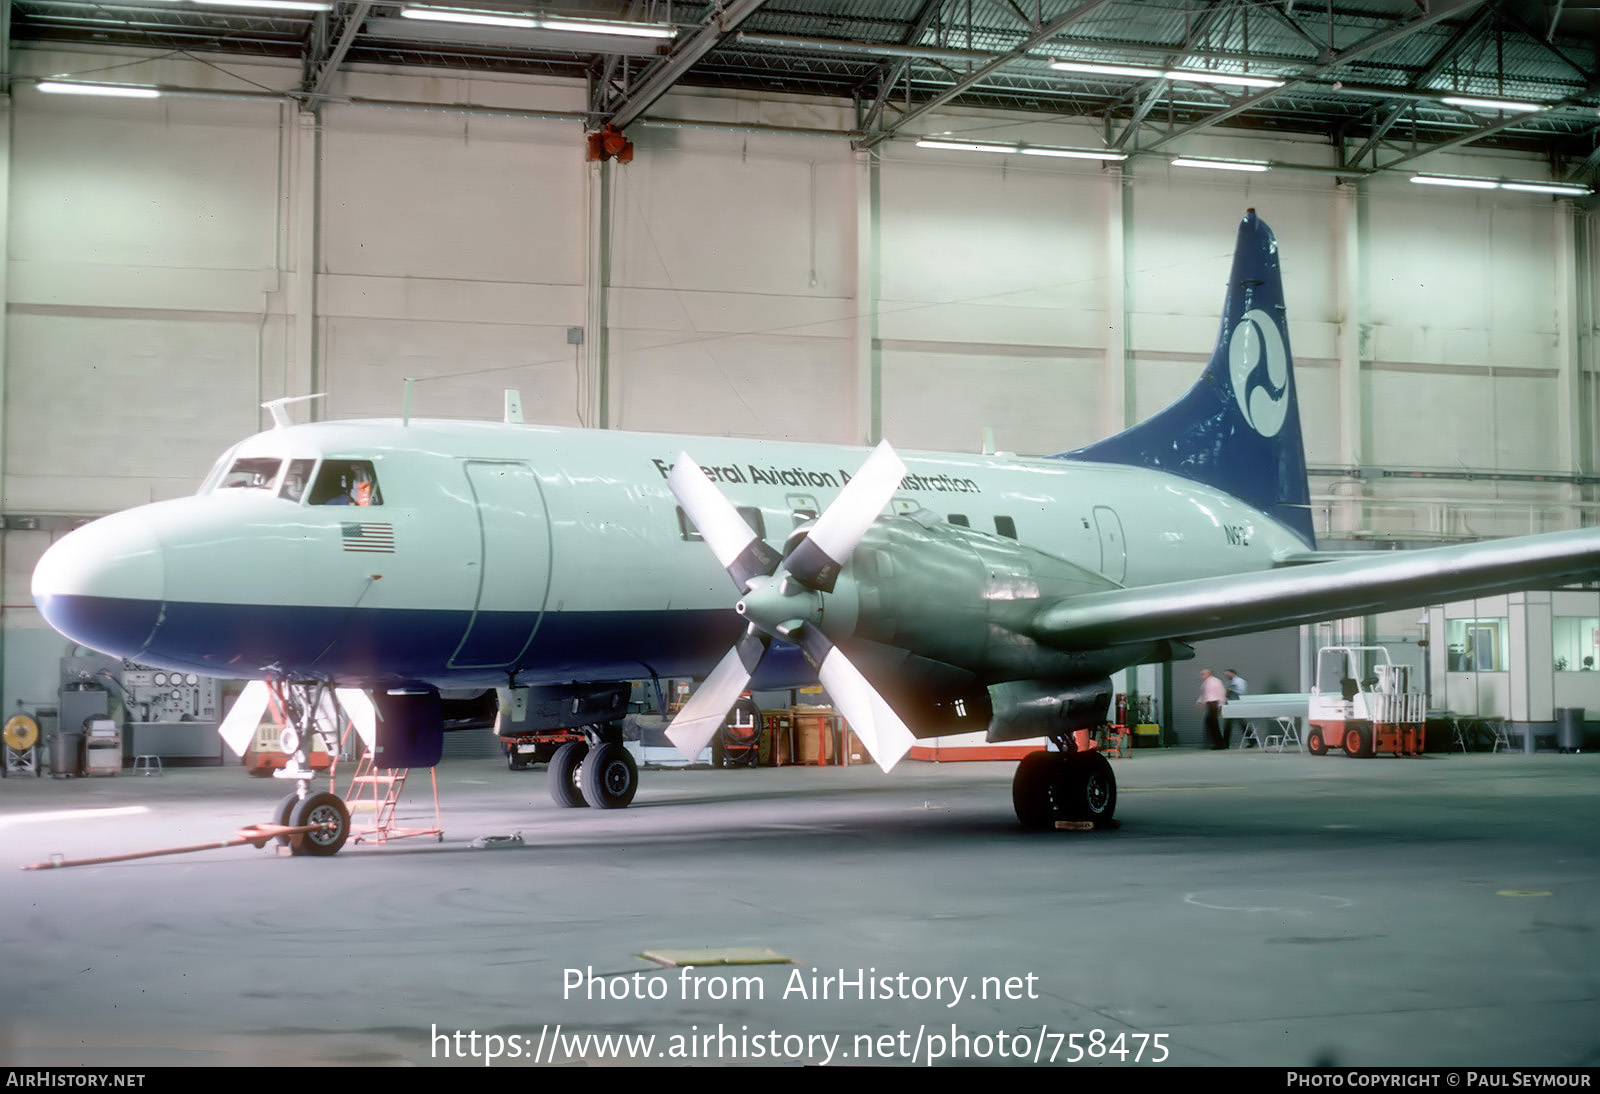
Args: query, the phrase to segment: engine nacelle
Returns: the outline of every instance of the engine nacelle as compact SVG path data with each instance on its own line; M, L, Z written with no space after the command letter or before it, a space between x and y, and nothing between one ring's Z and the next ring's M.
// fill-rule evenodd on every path
M986 737L991 743L1043 736L1060 736L1082 729L1092 728L1105 722L1112 696L1112 687L1109 677L1087 683L1067 684L1031 680L1015 681L994 685L990 689L993 714Z
M944 523L930 512L880 519L862 539L834 593L825 598L820 623L831 639L847 644L852 638L899 648L919 657L969 670L983 683L1019 679L1094 679L1140 659L1143 651L1119 650L1114 657L1098 652L1066 652L1043 646L1029 635L1028 626L1041 602L1120 587L1100 574L1016 542Z

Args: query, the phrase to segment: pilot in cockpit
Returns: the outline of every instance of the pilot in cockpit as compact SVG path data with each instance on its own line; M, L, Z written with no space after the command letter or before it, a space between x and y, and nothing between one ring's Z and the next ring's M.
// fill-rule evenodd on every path
M360 464L355 464L340 476L340 491L328 499L324 504L333 505L341 505L370 506L373 501L373 482L370 471Z

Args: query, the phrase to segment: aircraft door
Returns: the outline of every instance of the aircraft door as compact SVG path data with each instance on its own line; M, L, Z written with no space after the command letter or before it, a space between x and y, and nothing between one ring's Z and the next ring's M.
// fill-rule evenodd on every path
M1116 512L1107 506L1097 506L1092 510L1100 542L1100 573L1119 584L1126 578L1126 550L1123 529Z
M514 664L530 644L539 624L549 591L551 564L550 528L538 475L525 463L469 460L463 466L475 503L480 529L480 553L472 563L479 571L478 593L473 617L449 664L451 668L498 667Z

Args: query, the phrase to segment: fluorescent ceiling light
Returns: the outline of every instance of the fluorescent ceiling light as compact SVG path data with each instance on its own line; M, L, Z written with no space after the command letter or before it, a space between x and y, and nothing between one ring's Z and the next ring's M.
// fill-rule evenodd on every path
M1486 190L1497 189L1500 184L1492 180L1443 176L1419 175L1412 176L1410 182L1420 184L1471 189Z
M1162 73L1168 80L1258 88L1278 88L1284 86L1284 81L1270 78L1208 71L1169 70Z
M1085 159L1107 161L1122 161L1128 158L1127 154L1117 152L1037 147L1021 147L1021 154L1051 157Z
M399 12L403 18L431 21L522 29L539 29L552 31L615 36L668 39L676 36L677 28L669 24L540 16L516 16L476 10L422 7L406 7Z
M403 18L430 21L528 29L534 29L537 24L533 18L498 15L485 12L430 8L416 8L406 7L399 12Z
M1548 183L1516 182L1503 182L1499 186L1505 190L1575 196L1588 195L1591 191L1586 187L1572 185Z
M196 0L197 3L209 6L219 6L256 9L319 12L331 11L333 3L316 0Z
M1021 150L1016 146L1012 145L979 143L943 140L937 139L919 139L916 143L916 147L963 151L1007 153L1015 153Z
M1052 59L1049 63L1050 68L1061 71L1098 74L1127 76L1143 78L1156 78L1164 75L1163 70L1121 65L1066 61Z
M539 28L547 30L647 38L674 38L677 33L676 27L666 24L635 23L618 21L606 21L558 18L538 18L535 23Z
M1228 160L1194 159L1179 157L1171 161L1172 166L1250 172L1265 172L1270 169L1268 164L1260 162Z
M964 141L931 137L917 139L916 147L947 150L1012 154L1019 153L1027 155L1107 161L1120 161L1128 159L1128 155L1121 152L1041 146L1022 146L1011 144Z
M156 88L121 85L112 85L51 81L42 81L37 84L38 91L49 93L148 99L160 98L160 92Z
M1438 100L1444 103L1465 108L1492 110L1503 110L1517 112L1536 112L1545 109L1544 105L1524 102L1457 96L1446 96Z

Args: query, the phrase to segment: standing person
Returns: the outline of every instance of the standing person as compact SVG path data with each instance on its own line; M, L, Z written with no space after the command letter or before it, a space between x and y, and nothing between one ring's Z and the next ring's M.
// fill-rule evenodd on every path
M1248 682L1232 668L1225 670L1225 695L1227 703L1240 699L1248 693ZM1239 726L1241 730L1241 747L1244 747L1244 726L1242 720L1235 718L1229 718L1224 723L1222 739L1224 749L1230 747L1232 733L1235 726Z
M1226 689L1222 680L1217 677L1208 669L1202 669L1201 674L1201 691L1195 705L1205 707L1205 728L1208 747L1213 750L1225 748L1221 735L1220 712L1226 697Z

